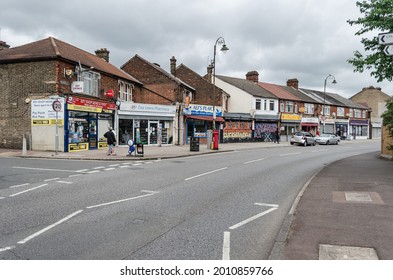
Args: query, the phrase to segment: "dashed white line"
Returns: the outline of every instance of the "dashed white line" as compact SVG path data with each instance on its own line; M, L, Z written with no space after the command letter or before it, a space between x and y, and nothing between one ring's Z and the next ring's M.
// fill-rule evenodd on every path
M261 161L265 159L266 158L262 158L258 159L245 162L242 164L247 164Z
M223 250L222 259L225 260L230 260L230 232L225 231L224 233L223 244Z
M106 167L102 166L100 166L92 168L94 170L103 169Z
M44 182L47 182L57 180L61 178L59 177L55 178L45 179Z
M8 188L16 188L24 186L30 185L30 183L25 183L23 184L11 186Z
M82 212L83 212L83 210L79 210L75 212L62 219L55 223L37 232L22 240L16 243L21 244L23 244L34 238L51 229L58 225L59 225L70 219L79 214Z
M82 170L78 170L74 172L82 172L80 173L88 171L90 169L80 169Z
M259 203L254 203L254 205L263 206L272 207L277 208L280 206L276 204Z
M121 165L119 164L112 164L108 166L112 167L115 167Z
M109 168L105 168L104 170L106 171L110 171L116 169L113 167Z
M42 171L46 171L63 172L68 172L72 173L79 172L81 171L66 170L62 169L56 169L40 168L24 167L19 167L15 166L12 168L19 169L36 170Z
M73 182L65 181L56 181L57 183L66 184L73 184Z
M147 194L134 197L123 199L115 201L99 204L86 207L86 209L90 209L99 207L106 206L119 203L128 201L137 199L146 197L151 196L157 193L152 191L153 192L148 192Z
M301 152L295 152L297 153L292 153L282 154L278 155L281 157L284 156L288 156L301 154Z
M225 167L223 168L218 169L208 172L204 173L194 176L187 178L184 180L186 181L190 180L203 176L217 172L227 169L229 167Z
M3 251L11 250L15 248L15 246L10 246L8 247L0 248L0 252L5 252Z
M82 174L76 174L72 175L69 175L70 178L80 176L82 176Z
M5 199L5 197L0 197L0 201L2 199Z
M43 184L41 185L40 185L36 187L22 191L11 195L8 197L13 197L19 195L30 191L35 190L42 187L49 185L47 184Z
M99 170L96 170L87 172L85 173L91 174L101 172Z

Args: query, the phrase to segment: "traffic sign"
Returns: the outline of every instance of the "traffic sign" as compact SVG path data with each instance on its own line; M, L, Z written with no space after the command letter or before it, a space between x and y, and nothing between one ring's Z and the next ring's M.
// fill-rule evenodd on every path
M393 33L381 33L379 34L378 35L378 40L380 45L384 45L393 44Z
M384 53L388 56L393 56L393 45L387 45L384 49Z
M62 108L62 105L60 101L57 100L53 101L52 106L52 107L55 112L60 112Z

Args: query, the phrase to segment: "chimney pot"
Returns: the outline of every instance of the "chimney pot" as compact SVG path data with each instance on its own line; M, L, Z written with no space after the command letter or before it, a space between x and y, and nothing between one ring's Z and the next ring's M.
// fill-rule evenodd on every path
M172 58L170 60L170 70L172 75L176 76L176 63L177 61L175 57L173 55Z
M11 48L10 47L6 42L0 40L0 50L7 49Z

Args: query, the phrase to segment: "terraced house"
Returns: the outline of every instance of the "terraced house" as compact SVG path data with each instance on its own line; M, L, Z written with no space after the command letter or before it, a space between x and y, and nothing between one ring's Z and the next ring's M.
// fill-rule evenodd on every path
M103 135L107 130L109 126L114 126L116 122L116 112L118 99L132 100L134 96L143 90L143 84L135 78L109 63L109 51L105 49L98 49L94 55L53 37L44 39L21 46L10 48L4 43L0 51L0 147L21 149L25 141L27 147L36 150L56 150L69 152L81 150L106 148L106 141Z

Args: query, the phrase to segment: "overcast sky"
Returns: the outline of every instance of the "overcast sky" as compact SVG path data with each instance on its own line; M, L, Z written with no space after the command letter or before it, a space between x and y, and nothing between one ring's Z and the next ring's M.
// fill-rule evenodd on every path
M178 65L182 63L201 75L205 75L208 63L213 59L214 44L219 37L223 37L229 50L226 54L217 51L216 62L216 74L244 78L247 71L258 70L260 81L285 85L289 78L298 78L300 87L319 90L323 90L325 78L330 74L335 76L337 83L333 85L329 77L326 91L340 94L345 97L350 97L370 85L381 87L383 91L389 95L393 95L393 85L388 82L379 83L367 73L353 73L353 67L346 62L357 49L363 53L363 46L360 42L361 38L354 35L360 26L351 27L346 21L361 16L355 0L226 0L113 0L109 1L75 0L62 1L42 0L0 0L0 16L1 40L14 47L52 36L91 53L100 48L107 48L110 52L110 62L119 67L137 54L151 62L159 63L163 69L169 71L170 58L175 55Z

